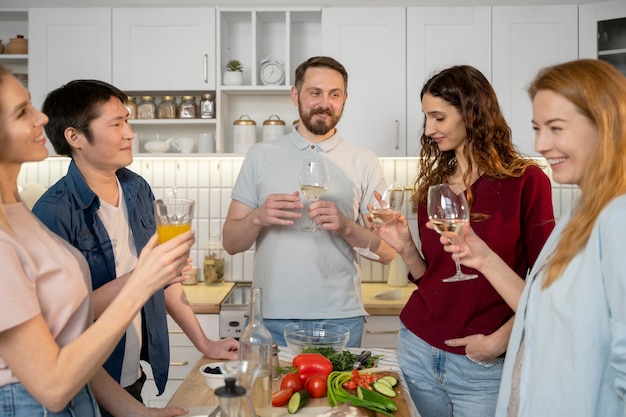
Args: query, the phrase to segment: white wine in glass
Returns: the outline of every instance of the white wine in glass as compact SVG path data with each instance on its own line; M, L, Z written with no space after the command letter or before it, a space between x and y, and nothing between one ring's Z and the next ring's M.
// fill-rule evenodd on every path
M318 201L326 192L328 188L329 178L328 168L324 162L320 160L305 160L300 174L299 181L301 190L305 197L312 202ZM302 228L303 231L310 232L316 232L322 230L311 219L311 225Z
M463 189L460 184L454 183L446 183L429 187L428 195L427 210L430 221L438 233L447 237L450 241L454 242L461 234L465 225L469 222L470 217L470 213ZM460 263L458 257L453 255L456 267L456 272L453 276L443 279L444 282L450 282L463 281L478 278L477 274L466 274L461 271Z
M384 192L380 199L375 195L372 196L370 214L374 222L374 227L391 221L400 213L404 199L404 187L394 181ZM370 249L371 242L374 235L372 232L366 248L355 247L353 248L358 254L369 259L378 260L379 256Z

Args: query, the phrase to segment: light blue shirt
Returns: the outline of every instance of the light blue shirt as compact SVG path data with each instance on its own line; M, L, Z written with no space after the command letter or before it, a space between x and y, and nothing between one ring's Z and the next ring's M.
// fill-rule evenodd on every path
M313 233L301 231L302 227L312 224L307 211L310 202L300 193L304 206L302 219L297 219L293 226L272 226L264 228L257 238L253 280L254 285L263 287L263 317L270 319L331 319L353 317L366 315L360 293L360 277L356 253L345 240L327 231ZM322 200L333 201L341 213L357 222L361 214L367 212L367 205L374 190L382 191L385 187L381 165L376 155L369 150L342 140L337 134L318 144L312 144L295 131L273 141L258 143L248 151L232 193L232 198L252 208L261 206L271 194L289 194L300 190L298 179L304 160L318 158L325 161L329 169L330 184Z
M600 214L585 247L568 264L562 276L546 289L540 289L547 258L553 251L570 216L561 219L543 249L529 277L519 304L506 358L496 415L501 417L506 416L511 391L512 369L523 338L525 343L520 378L520 394L519 417L557 416L578 417L602 417L625 416L624 394L626 390L626 216L626 196L621 196L610 203Z

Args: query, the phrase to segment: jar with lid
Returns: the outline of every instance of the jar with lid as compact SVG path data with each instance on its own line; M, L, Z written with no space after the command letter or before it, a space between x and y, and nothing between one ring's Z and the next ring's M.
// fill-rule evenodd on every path
M247 115L241 115L240 118L233 122L233 131L234 153L245 154L249 149L252 146L256 143L256 123Z
M138 119L156 119L156 112L157 108L154 96L142 96L139 104L137 110L137 115Z
M137 117L137 105L135 97L128 96L127 99L126 103L124 104L128 111L128 118L131 119L136 119Z
M158 119L175 119L177 115L177 105L176 100L174 96L162 96L158 108Z
M197 110L195 96L183 96L180 103L178 107L178 118L183 119L191 119L196 118Z
M267 141L272 140L285 135L285 121L281 120L279 116L275 115L271 115L268 119L263 122L263 132L262 137L263 141Z
M204 260L203 270L204 276L204 280L206 284L221 284L224 280L224 268L225 264L224 251L221 242L219 233L211 233L209 242L206 247L207 251Z
M202 94L200 104L200 118L207 119L215 118L215 93L206 93Z

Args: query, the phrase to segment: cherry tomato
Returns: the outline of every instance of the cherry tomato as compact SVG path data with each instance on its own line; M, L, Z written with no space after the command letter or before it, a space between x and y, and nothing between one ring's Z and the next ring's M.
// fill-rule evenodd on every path
M293 373L289 373L284 375L280 385L280 390L285 389L290 387L293 388L293 391L296 392L304 389L304 385L300 378L297 374Z
M327 382L325 377L321 375L314 375L308 379L305 383L305 387L306 391L308 391L312 398L320 398L326 396L327 392Z
M281 389L277 391L272 394L272 406L277 407L283 406L287 404L292 395L294 391L293 388L290 387L285 389Z

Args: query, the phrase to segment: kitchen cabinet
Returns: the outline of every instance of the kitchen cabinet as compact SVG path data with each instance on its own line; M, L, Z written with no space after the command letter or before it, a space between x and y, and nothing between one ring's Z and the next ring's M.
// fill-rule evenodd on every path
M365 323L362 336L361 347L368 348L397 348L398 344L400 321L399 316L386 316L379 315L375 316L367 316L365 319Z
M381 156L407 156L406 125L406 24L405 7L355 8L331 8L323 9L322 30L323 53L336 59L344 65L349 75L348 90L348 97L341 121L338 126L340 135L347 140L367 147Z
M122 90L169 91L206 91L215 90L215 8L203 7L199 8L112 8L112 39L114 44L112 59L113 71L112 76L113 84Z
M579 5L579 58L602 59L612 63L626 75L626 3L621 0Z
M5 49L11 38L15 38L18 34L23 35L28 38L29 36L28 11L19 9L0 9L0 39L5 47ZM5 54L0 54L0 62L11 70L15 74L28 74L28 60L29 54Z
M111 82L111 8L30 8L29 13L29 88L34 106L40 108L48 92L74 79L98 79L107 82Z
M534 150L534 133L531 126L532 108L527 92L527 87L541 68L558 63L578 59L577 31L578 27L578 5L561 5L559 6L492 6L492 82L504 114L512 130L514 142L520 151L528 155L538 155Z
M217 124L216 145L218 153L230 153L234 151L233 140L233 122L243 115L247 115L256 122L256 139L260 141L263 121L275 113L289 126L299 117L290 95L295 69L300 63L312 56L320 55L322 51L319 39L321 30L322 13L320 8L295 8L289 9L267 8L219 8L217 21L218 33L218 66L217 113ZM260 75L261 61L271 57L284 63L284 80L278 85L264 85ZM221 85L226 63L234 58L242 63L244 76L243 86Z
M168 315L168 324L170 344L170 361L169 376L165 391L161 396L157 396L157 391L149 365L143 363L143 368L147 376L147 380L142 391L142 397L146 405L150 407L164 407L189 373L194 371L193 367L196 363L203 355L199 352L173 319ZM196 314L201 327L209 339L214 340L219 340L219 319L217 314Z
M491 7L408 7L407 12L407 124L407 156L418 156L421 147L419 139L423 130L423 115L421 111L421 101L419 95L426 80L439 71L454 65L470 65L476 67L491 81Z

